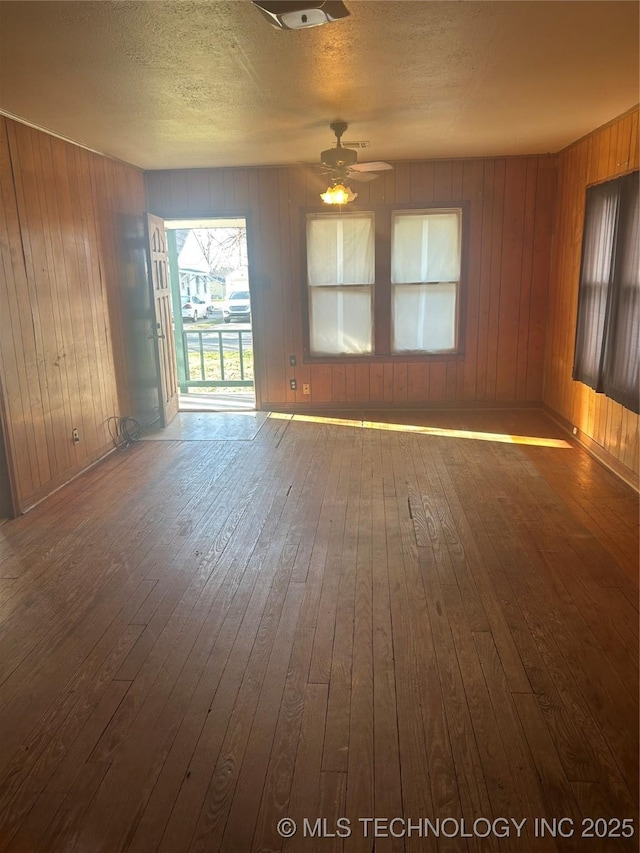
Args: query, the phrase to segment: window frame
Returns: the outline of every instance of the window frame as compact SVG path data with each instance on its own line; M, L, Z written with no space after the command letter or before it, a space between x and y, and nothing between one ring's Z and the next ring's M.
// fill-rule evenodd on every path
M331 291L342 295L348 292L359 292L366 291L369 297L370 317L371 322L370 335L372 350L359 353L313 353L312 358L337 358L348 357L359 358L372 355L374 342L374 323L375 271L375 213L367 208L362 210L349 210L347 215L338 211L323 211L319 214L307 211L305 218L305 250L306 250L311 221L338 221L343 222L348 219L357 220L366 220L371 224L368 233L373 245L373 270L370 266L367 271L373 274L373 281L332 282L322 284L316 283L312 284L309 280L308 253L306 266L307 280L307 288L306 292L308 303L307 318L309 329L309 352L311 352L313 293L317 296L323 291Z
M396 219L405 216L428 214L438 215L445 214L455 214L458 220L460 247L460 264L457 281L434 281L391 281L391 315L390 322L392 355L450 355L458 353L459 337L460 287L462 271L462 222L463 212L461 207L451 207L426 208L410 209L409 211L402 209L394 209L391 214L391 257L393 266L393 236ZM416 288L425 286L434 289L443 284L455 284L454 346L446 350L398 350L393 348L395 331L395 308L394 289L398 287ZM391 272L393 278L393 268Z
M619 234L621 223L626 225L629 212L627 184L632 180L637 183L640 173L637 169L588 185L585 191L581 256L577 291L576 320L571 378L574 382L579 382L637 414L640 407L637 390L615 385L613 361L618 344L617 337L618 304L625 289L622 265L628 247ZM617 193L617 207L611 244L606 258L609 269L608 282L592 282L585 273L589 234L587 226L590 212L589 203L590 191L608 187ZM597 366L594 377L590 375L585 353L586 337L584 330L590 318L587 307L594 301L589 297L599 289L604 291L605 311L602 319L603 325L597 356Z
M300 225L303 353L303 363L313 364L402 362L400 363L463 361L466 356L464 345L465 339L469 244L470 201L464 199L438 202L417 202L389 204L361 204L352 203L343 211L344 215L372 212L374 216L374 234L375 274L372 286L373 302L373 353L366 354L313 355L310 350L309 291L307 268L307 214L337 215L341 211L328 211L326 206L300 207ZM391 241L393 212L448 211L456 209L461 210L461 252L460 277L456 310L457 317L456 336L457 347L455 352L392 352L392 320Z

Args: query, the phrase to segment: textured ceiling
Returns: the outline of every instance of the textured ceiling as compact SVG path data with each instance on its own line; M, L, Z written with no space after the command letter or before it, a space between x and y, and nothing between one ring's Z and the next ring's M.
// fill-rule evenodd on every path
M275 31L248 0L118 2L0 2L0 110L89 147L147 169L312 162L334 141L328 123L339 116L351 124L345 138L370 141L372 147L358 159L397 159L498 155L556 151L638 102L638 2L447 2L345 0L352 16L329 25L301 31Z

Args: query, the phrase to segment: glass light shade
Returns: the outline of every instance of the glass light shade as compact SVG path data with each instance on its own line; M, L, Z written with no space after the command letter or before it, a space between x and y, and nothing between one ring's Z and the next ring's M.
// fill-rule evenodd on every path
M342 205L354 200L357 196L357 193L353 193L351 189L341 184L326 188L328 189L320 195L324 203Z

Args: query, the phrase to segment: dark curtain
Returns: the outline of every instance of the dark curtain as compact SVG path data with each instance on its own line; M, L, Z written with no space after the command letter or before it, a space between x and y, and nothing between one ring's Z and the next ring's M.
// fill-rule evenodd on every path
M588 189L586 201L573 378L616 400L638 413L639 311L640 280L639 276L638 229L639 215L638 172Z
M621 179L621 192L616 259L609 331L607 335L603 374L603 389L605 394L635 412L639 413L640 309L640 251L639 247L640 195L640 186L637 173Z

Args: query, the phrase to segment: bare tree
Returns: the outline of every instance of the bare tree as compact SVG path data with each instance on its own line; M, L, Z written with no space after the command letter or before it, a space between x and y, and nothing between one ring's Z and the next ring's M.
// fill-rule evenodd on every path
M224 228L214 228L193 229L193 234L212 273L224 276L237 269L246 267L247 263L246 250L246 227Z

